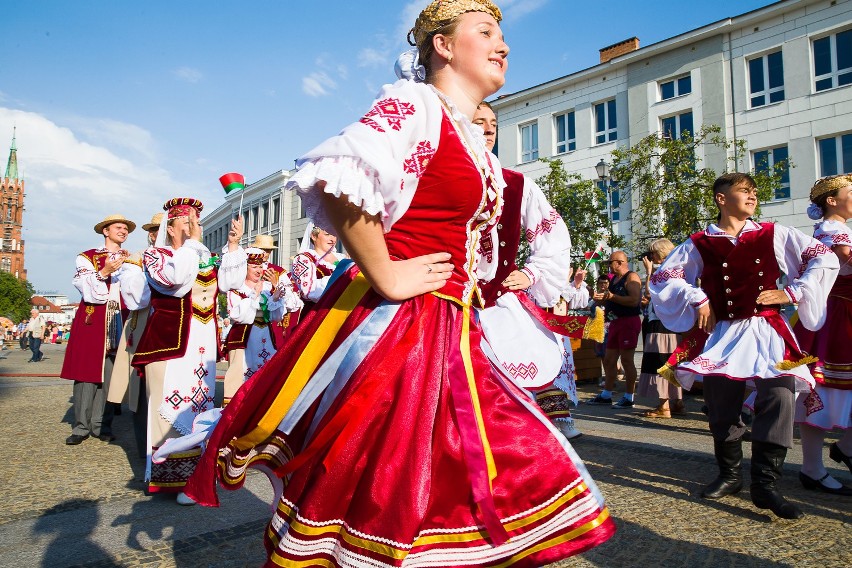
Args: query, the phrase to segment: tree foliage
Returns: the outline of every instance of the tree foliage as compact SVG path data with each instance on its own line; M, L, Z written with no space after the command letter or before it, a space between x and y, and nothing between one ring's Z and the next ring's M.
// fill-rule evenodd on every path
M631 147L615 149L612 153L611 177L618 180L624 199L632 199L634 204L631 214L633 237L630 248L637 251L643 250L649 240L660 237L679 243L714 220L718 212L710 190L715 179L724 172L718 172L703 163L700 150L706 151L715 147L727 156L726 171L732 171L736 168L732 156L743 156L746 152L745 142L725 139L718 125L704 125L695 133L683 132L679 138L660 137L657 133L647 136ZM780 185L783 170L792 164L780 162L772 168L764 168L752 173L757 183L759 203L769 200ZM754 217L760 217L759 205Z
M7 272L0 272L0 316L7 317L14 322L19 322L28 317L32 308L31 299L35 292L29 281L19 279Z
M558 159L541 158L542 162L548 164L549 172L535 180L544 193L547 199L565 221L571 234L571 257L582 259L585 252L594 250L597 243L603 238L611 248L619 248L624 245L624 239L612 233L612 224L608 222L606 206L606 197L603 190L592 180L584 179L578 174L566 171L563 162Z

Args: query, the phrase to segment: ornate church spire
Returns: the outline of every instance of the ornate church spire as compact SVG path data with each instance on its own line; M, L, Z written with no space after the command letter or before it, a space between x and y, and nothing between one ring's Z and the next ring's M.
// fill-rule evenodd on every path
M13 136L5 174L5 178L10 179L18 179L18 175L16 139L16 128L13 127Z

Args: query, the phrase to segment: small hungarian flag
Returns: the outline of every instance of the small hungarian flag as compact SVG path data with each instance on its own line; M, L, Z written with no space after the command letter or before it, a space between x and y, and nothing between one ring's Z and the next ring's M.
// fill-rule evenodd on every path
M245 188L245 183L244 176L238 173L227 173L220 177L219 180L225 191L226 195L235 190L240 190Z

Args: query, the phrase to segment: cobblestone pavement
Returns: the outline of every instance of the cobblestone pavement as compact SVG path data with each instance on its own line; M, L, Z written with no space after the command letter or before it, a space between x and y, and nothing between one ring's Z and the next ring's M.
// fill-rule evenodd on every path
M29 353L16 349L3 350L0 360L0 419L2 498L0 513L0 567L218 567L259 566L263 561L262 531L269 516L270 489L262 474L249 474L245 490L222 493L221 508L179 507L167 496L146 497L142 491L144 463L138 456L133 438L130 413L126 411L113 422L118 441L109 444L89 439L79 446L65 446L64 439L70 433L71 383L57 378L65 346L47 345L42 348L48 360L27 365ZM849 567L852 563L852 500L805 491L795 478L802 457L799 444L790 452L781 489L807 513L800 521L782 521L753 507L747 492L717 501L704 501L697 496L702 486L713 478L716 470L699 395L687 398L688 416L663 421L641 418L631 411L580 405L574 416L585 435L573 444L603 491L619 532L604 545L553 566L606 567ZM834 476L852 485L850 473L826 457L826 465ZM590 396L598 389L593 384L581 385L581 396ZM638 409L649 407L653 401L639 401Z

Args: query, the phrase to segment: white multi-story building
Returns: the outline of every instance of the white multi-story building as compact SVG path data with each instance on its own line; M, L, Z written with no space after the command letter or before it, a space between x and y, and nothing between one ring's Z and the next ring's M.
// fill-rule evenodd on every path
M762 205L762 218L811 231L813 222L805 216L810 188L818 177L852 171L852 0L782 0L750 12L721 20L640 49L636 37L601 50L601 64L500 98L491 103L499 117L498 154L503 165L536 178L546 173L548 167L537 160L542 156L562 159L567 169L589 179L598 179L594 166L602 159L611 162L610 153L615 147L626 147L651 134L666 132L677 137L682 130L697 131L702 124L718 124L727 138L746 141L747 154L735 157L739 171L750 171L789 157L793 163L774 199ZM612 214L616 233L629 237L631 202L613 191ZM707 166L725 172L727 155L713 147L702 156Z
M297 253L309 220L305 217L299 197L293 192L283 190L284 185L293 172L281 170L247 186L243 190L232 192L225 197L225 203L206 216L202 220L204 244L213 252L221 251L226 244L231 220L237 216L242 197L242 216L244 220L244 235L240 244L248 247L259 233L272 236L276 248L269 259L271 263L290 268L290 259Z

